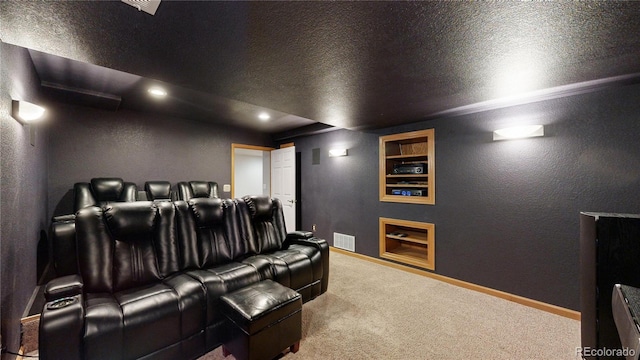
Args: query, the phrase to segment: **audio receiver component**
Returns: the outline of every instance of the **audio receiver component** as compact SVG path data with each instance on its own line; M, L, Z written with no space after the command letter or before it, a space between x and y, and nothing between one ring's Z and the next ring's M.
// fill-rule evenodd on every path
M411 189L392 189L392 195L409 196L427 196L427 191L425 190Z
M396 175L407 174L427 174L427 163L412 163L410 164L394 164L392 173Z

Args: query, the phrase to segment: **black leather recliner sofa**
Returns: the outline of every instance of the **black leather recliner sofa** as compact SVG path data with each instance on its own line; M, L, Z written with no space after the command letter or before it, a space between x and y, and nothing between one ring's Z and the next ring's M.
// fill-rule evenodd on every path
M79 274L55 279L46 285L46 300L40 322L39 355L41 359L195 359L225 342L225 319L221 312L220 296L266 279L271 279L300 293L304 301L309 301L328 290L329 252L327 242L306 232L285 233L281 201L261 196L252 196L240 199L194 198L188 201L164 202L141 201L89 207L80 210L76 216L77 259Z

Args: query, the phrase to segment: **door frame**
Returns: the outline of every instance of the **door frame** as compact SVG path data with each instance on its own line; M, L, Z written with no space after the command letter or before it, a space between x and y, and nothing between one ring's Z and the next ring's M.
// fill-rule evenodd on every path
M244 144L232 143L231 146L231 190L230 195L231 193L231 198L235 198L235 149L243 149L263 151L269 151L269 152L276 149L271 147L250 145Z

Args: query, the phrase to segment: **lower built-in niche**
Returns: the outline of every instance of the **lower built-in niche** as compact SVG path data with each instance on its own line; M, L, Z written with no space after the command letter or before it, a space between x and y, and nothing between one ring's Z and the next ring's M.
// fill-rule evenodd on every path
M380 257L410 265L425 268L431 270L435 270L435 225L431 223L418 222L398 219L384 218L380 217Z

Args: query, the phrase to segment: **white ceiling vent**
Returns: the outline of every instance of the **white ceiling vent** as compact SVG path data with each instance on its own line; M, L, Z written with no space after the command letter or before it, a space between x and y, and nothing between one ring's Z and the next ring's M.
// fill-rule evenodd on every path
M159 6L161 0L120 0L123 2L134 7L140 11L143 11L152 15L154 15L156 11Z

